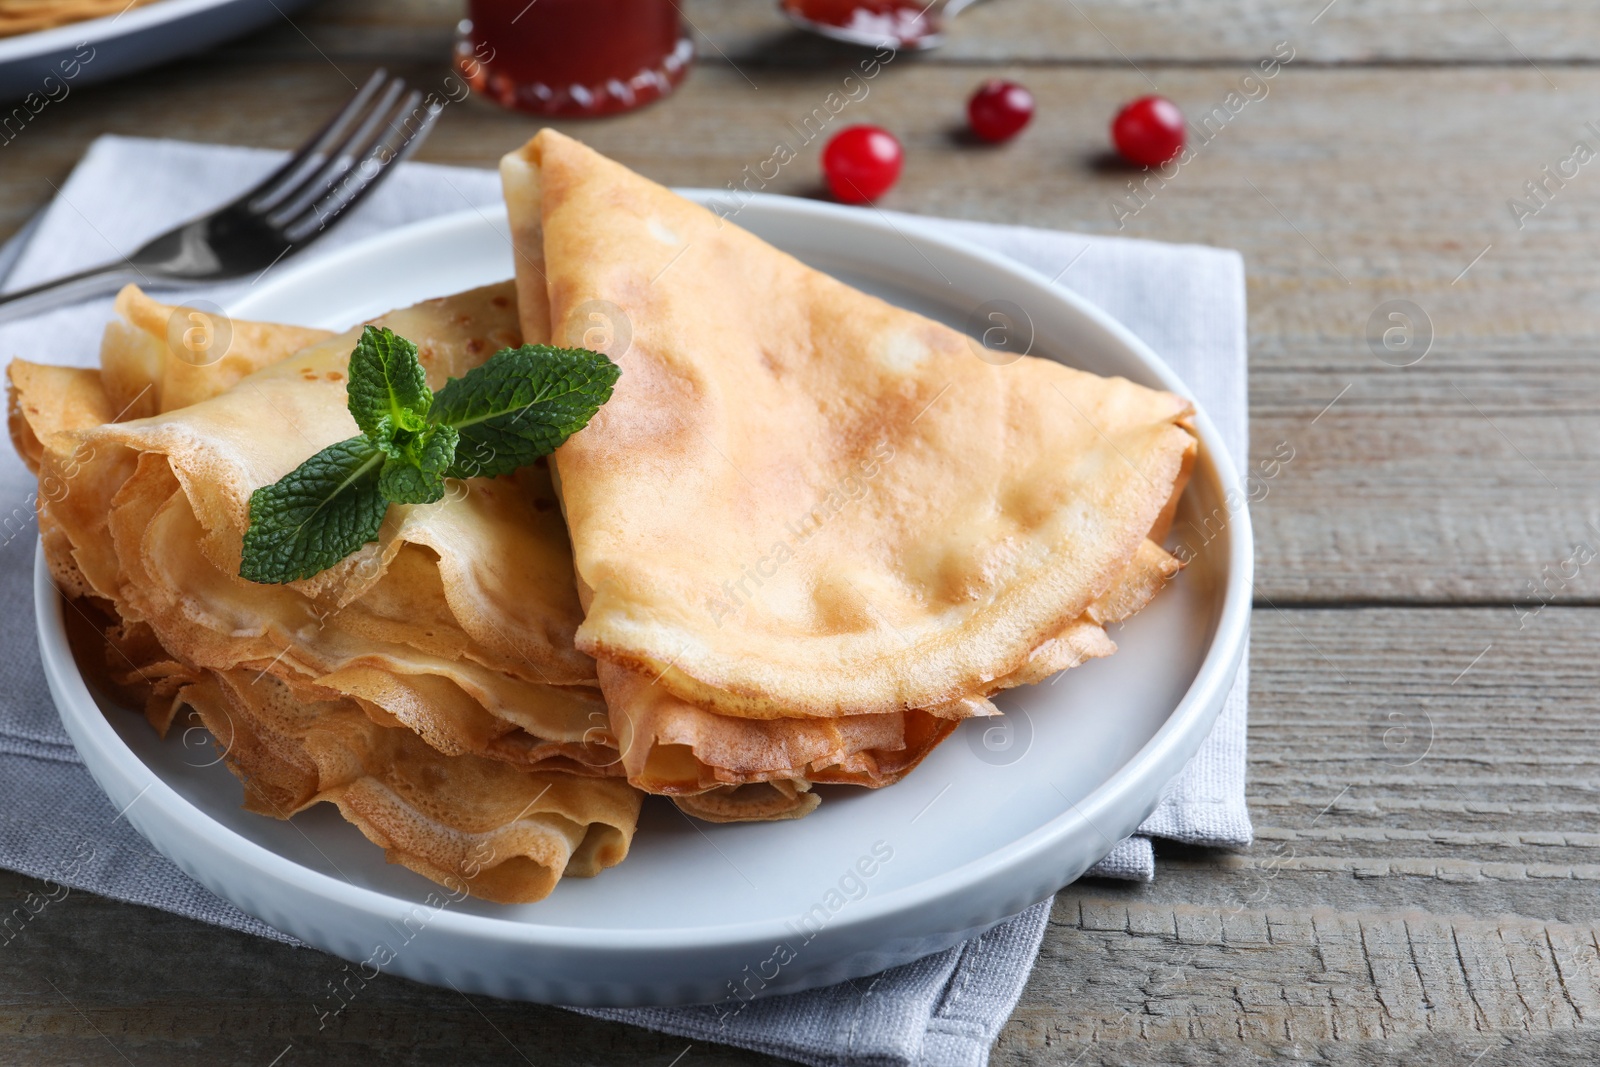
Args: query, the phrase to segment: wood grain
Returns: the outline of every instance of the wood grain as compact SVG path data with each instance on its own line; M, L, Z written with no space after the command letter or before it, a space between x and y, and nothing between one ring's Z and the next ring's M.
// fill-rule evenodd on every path
M1246 64L1269 52L1279 40L1296 41L1308 59L1320 63L1428 63L1524 65L1531 61L1556 66L1590 63L1600 52L1600 28L1584 0L1478 0L1473 4L1417 4L1399 0L1057 0L989 0L963 14L944 46L918 60L931 63L1017 63L1073 62L1110 65L1171 63ZM244 43L240 49L280 58L308 54L308 40L330 56L361 56L426 61L442 53L465 6L458 0L325 0ZM807 67L840 60L850 53L791 29L773 0L682 0L680 7L697 33L701 58L709 62Z
M1252 462L1289 443L1296 454L1254 509L1259 544L1248 791L1258 842L1240 855L1165 847L1155 884L1080 883L1060 895L1037 969L993 1056L997 1067L1107 1064L1588 1064L1600 1057L1600 726L1592 707L1600 682L1600 566L1573 546L1600 548L1600 314L1591 237L1600 222L1600 163L1556 184L1543 176L1581 139L1600 149L1600 26L1583 0L1497 0L1421 5L1399 1L991 0L964 16L949 46L930 57L898 57L840 120L887 124L909 147L908 173L884 206L913 211L1240 248L1250 275ZM502 1003L386 978L370 983L345 1015L321 1029L311 1003L340 968L329 959L75 892L0 941L0 1061L39 1064L622 1063L689 1067L778 1061L532 1006ZM47 202L92 138L102 132L287 147L379 62L436 88L459 5L449 0L329 0L239 44L106 87L75 90L0 148L0 236ZM668 183L717 186L737 180L841 81L852 54L788 33L766 0L684 0L701 37L701 63L674 101L619 120L564 127L628 164ZM1295 61L1213 130L1177 176L1128 199L1140 175L1106 158L1104 124L1120 103L1155 86L1202 121L1280 39L1293 43ZM1034 127L1010 147L980 151L957 133L964 98L983 77L1022 76L1042 102ZM487 166L538 124L471 100L448 108L422 159ZM1399 298L1422 306L1434 335L1425 359L1404 368L1381 361L1366 337L1376 307ZM815 143L768 188L816 196ZM14 908L37 882L0 873L0 908ZM1539 208L1519 225L1508 199ZM1527 181L1548 181L1542 201L1528 200Z
M1262 611L1254 628L1249 791L1259 841L1247 855L1166 855L1156 884L1138 887L1080 884L1059 897L1041 965L997 1051L996 1063L1237 1063L1296 1056L1320 1063L1377 1062L1581 1062L1595 1055L1599 1017L1600 835L1593 833L1599 724L1591 712L1596 668L1587 650L1600 633L1594 610L1551 608L1520 632L1497 611L1411 609Z

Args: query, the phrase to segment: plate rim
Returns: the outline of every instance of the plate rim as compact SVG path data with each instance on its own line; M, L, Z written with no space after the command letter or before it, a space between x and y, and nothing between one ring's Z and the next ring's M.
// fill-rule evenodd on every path
M841 934L876 926L973 892L1086 828L1103 838L1094 817L1127 806L1139 784L1185 749L1172 774L1176 774L1208 735L1239 669L1248 633L1253 572L1253 538L1247 498L1237 466L1207 413L1196 403L1195 425L1205 458L1196 470L1209 469L1227 513L1228 548L1222 610L1204 656L1186 689L1156 732L1093 791L1054 817L977 858L917 882L860 899L829 928ZM174 790L122 741L100 710L67 646L64 625L49 629L47 619L60 619L59 596L45 563L40 542L35 573L36 626L46 670L81 710L86 705L93 715L75 716L107 758L151 779L146 796L212 848L218 848L276 880L295 885L334 904L387 918L401 916L417 905L304 866L228 828ZM441 933L488 939L512 947L572 950L597 954L732 949L781 934L783 918L765 918L707 926L628 928L544 924L533 918L512 918L444 910L431 920ZM876 230L885 238L910 240L945 255L980 261L987 269L1043 291L1113 337L1145 370L1171 390L1189 397L1187 386L1145 343L1109 314L1020 262L916 224L909 234L861 209L771 194L757 194L742 201L741 212L756 204L768 211L789 211ZM397 227L306 262L289 264L277 278L230 303L226 313L247 316L251 305L267 301L275 289L296 283L304 274L322 274L387 245L403 245L469 226L498 225L483 209L471 208ZM714 190L675 190L698 201L720 194ZM1161 789L1173 779L1162 775Z

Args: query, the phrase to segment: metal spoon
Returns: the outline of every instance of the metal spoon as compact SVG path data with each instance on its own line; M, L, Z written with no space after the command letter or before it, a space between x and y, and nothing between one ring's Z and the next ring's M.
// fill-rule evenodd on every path
M976 0L859 0L779 0L779 8L796 26L829 38L860 46L923 50L936 47L942 43L946 23Z

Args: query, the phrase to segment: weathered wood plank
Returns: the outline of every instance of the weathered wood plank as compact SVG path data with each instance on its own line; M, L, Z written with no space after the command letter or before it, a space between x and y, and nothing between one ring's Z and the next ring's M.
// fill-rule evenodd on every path
M1204 63L1250 63L1283 40L1295 41L1309 59L1324 63L1431 62L1514 64L1589 61L1600 57L1600 29L1581 0L1478 0L1477 4L1417 5L1398 0L1221 0L1073 0L989 0L963 14L943 48L924 57L925 62L1033 63L1063 61L1124 65L1178 61ZM455 0L329 0L292 15L294 26L282 25L237 47L241 52L280 58L305 58L314 46L333 57L378 56L424 62L444 54L463 6ZM702 60L747 65L812 65L848 54L812 36L792 31L773 0L686 0L681 6L699 35Z
M313 950L293 949L141 908L74 893L45 908L0 950L0 1062L23 1064L156 1064L178 1066L230 1063L291 1067L297 1064L545 1064L575 1067L624 1062L663 1067L673 1062L690 1042L620 1025L603 1023L559 1009L501 1002L384 978L367 984L333 1019L320 1019L315 1004L328 1002L327 984L342 977L342 963ZM698 1044L683 1064L778 1064L774 1059ZM9 911L36 882L6 872L0 875L0 904Z
M996 1053L996 1064L1242 1063L1292 1054L1319 1063L1472 1063L1578 1062L1595 1054L1600 990L1600 904L1592 890L1600 837L1592 833L1600 727L1591 710L1599 668L1587 652L1600 633L1600 612L1552 608L1525 632L1508 634L1498 611L1484 610L1322 610L1260 611L1254 626L1249 791L1259 842L1239 857L1169 850L1156 883L1135 888L1083 882L1060 895L1039 967ZM1495 647L1464 676L1456 677L1478 647L1498 637Z
M1595 997L1600 957L1593 943L1595 928L1514 917L1431 916L1416 909L1343 912L1315 905L1232 908L1232 918L1272 929L1271 941L1217 937L1195 948L1169 934L1097 931L1074 920L1075 906L1103 890L1084 886L1060 898L1039 972L996 1049L996 1064L1062 1063L1254 1062L1293 1051L1315 1062L1406 1062L1441 1036L1476 1053L1508 1041L1514 1046L1543 1035L1562 1035L1571 1049L1592 1048L1599 1032L1586 1027L1575 1006ZM1161 899L1131 901L1138 891L1111 890L1131 914L1150 912L1144 923L1155 928L1211 909ZM1076 996L1067 1004L1041 997L1054 972L1074 973L1095 965L1094 997Z

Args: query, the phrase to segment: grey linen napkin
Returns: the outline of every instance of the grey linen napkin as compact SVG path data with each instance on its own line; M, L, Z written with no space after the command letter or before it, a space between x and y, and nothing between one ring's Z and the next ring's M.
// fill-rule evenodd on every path
M160 856L121 819L87 773L58 720L38 661L30 593L36 530L33 518L34 481L8 447L0 452L0 695L0 866L120 900L148 905L291 944L293 940L215 897ZM1050 903L1044 901L961 946L850 984L756 1001L723 1022L716 1007L590 1010L591 1014L708 1041L737 1045L810 1064L963 1065L981 1067L1026 983L1045 928ZM1236 252L898 215L895 224L951 234L1014 258L1103 307L1151 345L1181 376L1218 425L1237 462L1246 457L1246 356L1243 267ZM13 289L119 256L152 235L247 187L282 160L281 153L110 136L97 139L34 226L0 252L0 284ZM1119 843L1090 875L1149 881L1155 872L1152 836L1199 845L1244 847L1252 840L1244 793L1247 674L1243 669L1212 734L1137 835ZM483 170L406 163L375 196L301 258L309 258L415 220L470 207L499 210L498 176ZM106 298L0 327L0 357L93 366L111 302ZM248 281L183 293L225 305L252 284Z

